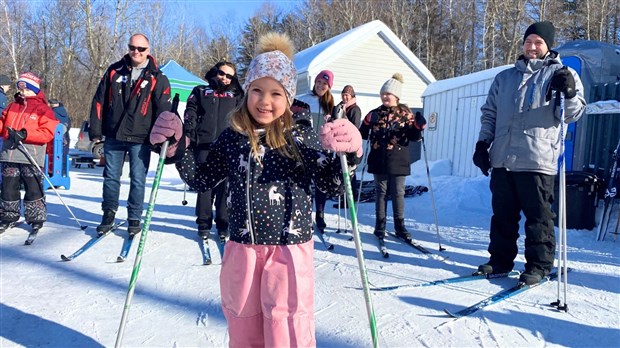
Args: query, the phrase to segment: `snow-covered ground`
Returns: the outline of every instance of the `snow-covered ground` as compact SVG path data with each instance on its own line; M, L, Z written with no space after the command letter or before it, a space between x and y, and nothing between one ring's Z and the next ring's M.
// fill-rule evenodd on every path
M516 283L516 279L481 280L456 284L371 293L382 347L548 347L620 347L620 244L610 236L603 242L596 242L593 230L568 230L568 254L572 270L568 280L568 313L560 312L547 305L557 299L557 282L548 283L461 319L448 318L442 310L459 310ZM124 227L72 262L60 262L60 255L71 253L96 234L95 227L100 220L102 168L71 169L71 189L58 191L76 216L90 227L82 231L52 190L47 191L49 217L33 246L23 246L28 227L24 224L0 235L0 347L109 347L114 346L137 249L137 242L125 263L115 263L126 231ZM228 343L226 325L220 306L219 285L220 255L213 243L211 248L214 264L203 266L194 223L195 193L187 192L188 205L183 207L184 191L174 167L168 165L164 171L155 210L145 245L140 272L129 313L123 344L132 347L225 347ZM406 200L406 221L409 229L420 243L437 254L449 258L444 262L424 256L410 247L391 239L385 240L391 257L382 259L371 231L374 225L374 203L362 203L359 208L359 225L369 279L375 285L409 284L468 274L487 259L488 228L490 217L489 179L485 177L467 179L451 176L449 162L439 161L430 164L442 246L448 250L439 252L430 192ZM330 253L317 240L314 265L316 270L316 338L319 347L368 347L372 344L354 244L346 235L332 233L337 225L337 211L329 203L327 212L328 234L335 247ZM423 160L413 165L414 174L408 178L408 184L428 184ZM125 206L129 180L124 173L121 207ZM156 165L154 156L149 175L147 194L148 199ZM523 268L522 239L516 268ZM126 218L126 209L121 208L116 218Z

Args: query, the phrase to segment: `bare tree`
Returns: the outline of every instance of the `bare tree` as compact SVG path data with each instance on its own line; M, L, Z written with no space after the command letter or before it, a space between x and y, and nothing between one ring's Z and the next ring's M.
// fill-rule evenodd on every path
M26 40L26 33L21 30L23 26L25 18L27 18L27 14L30 10L27 2L21 2L0 0L0 42L2 42L1 50L2 56L8 59L7 65L11 66L11 75L16 79L25 63L25 58L27 55L25 46Z

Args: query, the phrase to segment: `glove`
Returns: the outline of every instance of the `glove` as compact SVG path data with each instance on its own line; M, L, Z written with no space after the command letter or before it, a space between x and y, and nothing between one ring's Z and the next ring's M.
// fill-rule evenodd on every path
M363 155L361 134L355 125L346 119L337 119L332 122L326 123L322 126L319 135L320 141L323 148L334 152L355 153L359 158Z
M152 129L151 130L149 140L152 145L161 145L167 140L170 142L167 150L166 156L171 158L175 154L177 146L183 135L183 124L179 116L172 112L168 111L164 111L158 116ZM188 139L184 139L185 142L188 143Z
M556 70L554 74L551 79L550 85L550 89L562 92L566 98L571 99L576 96L575 83L574 77L570 71L565 67L561 68L563 69Z
M489 152L488 154L488 149L490 145L483 141L478 141L476 144L476 148L473 157L473 162L477 167L481 169L482 173L487 177L491 168L490 161Z
M16 148L19 143L24 141L27 137L27 133L26 129L22 128L19 132L14 129L9 127L8 130L8 138L12 144L11 148L13 149Z
M420 112L419 111L415 113L414 123L415 127L419 130L424 130L426 126L427 122L426 120Z

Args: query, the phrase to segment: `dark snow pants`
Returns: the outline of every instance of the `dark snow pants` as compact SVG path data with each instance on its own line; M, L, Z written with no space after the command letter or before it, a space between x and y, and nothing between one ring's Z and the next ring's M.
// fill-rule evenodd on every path
M215 203L215 223L218 231L226 232L228 230L229 220L229 216L227 203L228 193L228 187L227 180L224 180L217 185L211 190L204 192L199 192L197 195L195 213L197 217L196 222L198 225L202 225L211 229L213 221L213 203ZM210 150L204 148L195 149L195 155L196 163L204 163Z
M519 230L520 212L522 211L525 217L525 271L538 273L543 276L548 274L553 266L555 250L555 239L553 219L555 215L552 210L551 205L553 201L554 176L531 172L518 172L508 171L502 168L494 168L491 175L490 186L492 194L492 203L493 215L491 219L489 253L491 254L490 263L508 269L512 269L518 250L517 241L519 237Z

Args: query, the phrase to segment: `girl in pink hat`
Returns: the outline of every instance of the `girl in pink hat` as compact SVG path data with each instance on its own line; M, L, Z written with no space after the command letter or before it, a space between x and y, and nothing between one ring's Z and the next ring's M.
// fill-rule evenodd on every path
M316 75L313 88L311 94L303 96L298 99L308 104L312 115L314 129L318 130L320 126L326 121L326 117L332 114L335 103L331 90L334 80L334 74L329 70L323 70ZM317 188L314 195L315 203L315 218L316 226L322 233L326 225L324 218L324 212L327 195Z

